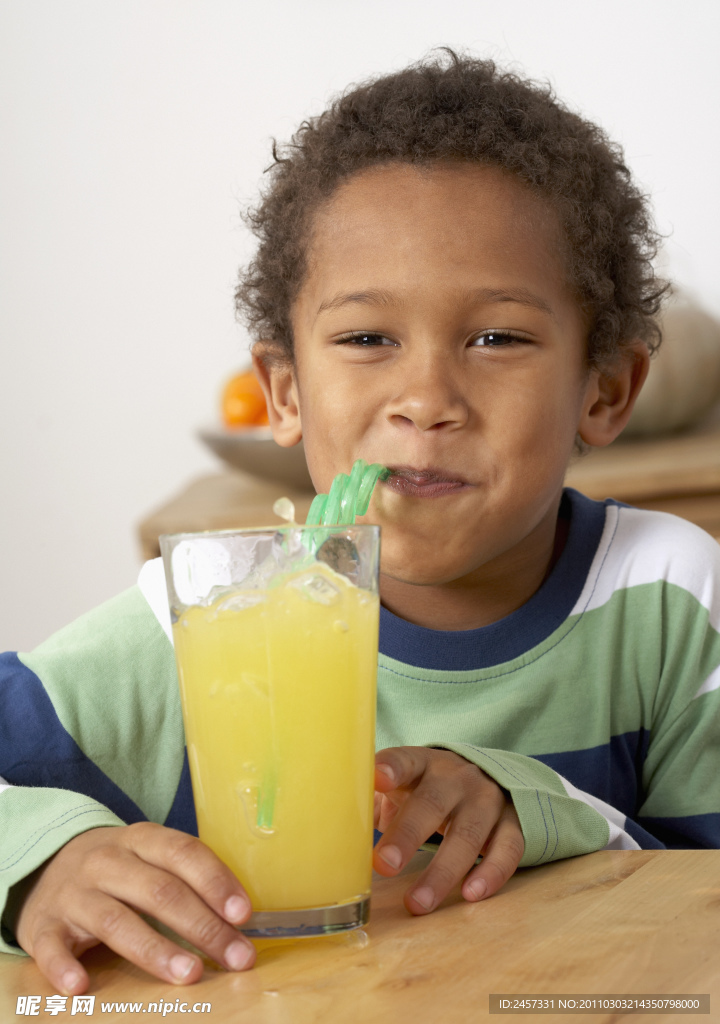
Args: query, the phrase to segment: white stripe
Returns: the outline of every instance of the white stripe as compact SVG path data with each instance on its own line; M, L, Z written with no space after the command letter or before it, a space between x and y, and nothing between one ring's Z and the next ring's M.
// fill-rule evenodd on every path
M720 665L707 677L695 694L693 699L720 688Z
M617 590L665 580L688 591L708 612L711 626L720 632L720 545L700 527L670 514L608 505L604 532L585 585L572 614L591 610L606 604Z
M615 808L598 798L574 786L562 776L558 775L569 796L590 806L600 814L607 821L609 832L608 844L602 849L611 850L638 850L642 847L625 830L627 817Z
M9 789L14 788L3 779L5 778L0 777L0 795L4 791Z
M619 508L615 505L608 505L606 508L604 529L582 591L570 615L580 614L587 609L598 582L598 575L603 567L616 530L617 525Z
M147 562L143 565L138 578L138 586L169 640L173 643L172 629L167 589L162 558L157 558Z
M638 843L623 830L614 825L609 823L610 838L603 850L637 850L641 849Z

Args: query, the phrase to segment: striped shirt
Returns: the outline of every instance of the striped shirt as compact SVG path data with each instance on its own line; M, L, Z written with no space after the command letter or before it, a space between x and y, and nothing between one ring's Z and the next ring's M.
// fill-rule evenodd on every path
M424 745L449 749L476 764L511 795L524 830L523 867L602 849L720 847L720 545L700 529L673 516L630 508L609 500L600 504L568 489L560 512L570 519L567 543L551 574L526 604L500 621L476 630L438 631L413 625L381 608L377 746ZM0 655L0 908L9 890L73 837L89 828L150 820L197 834L162 565L157 559L144 566L137 585L59 632L30 654ZM0 949L18 952L5 929Z

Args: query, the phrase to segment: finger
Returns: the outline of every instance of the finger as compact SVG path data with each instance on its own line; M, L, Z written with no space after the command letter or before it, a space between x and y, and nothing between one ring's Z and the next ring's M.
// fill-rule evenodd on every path
M386 832L397 814L401 805L405 801L401 800L396 802L388 797L383 797L380 802L378 823L376 826L380 832Z
M508 805L490 838L482 862L469 873L462 887L462 895L468 901L475 902L493 895L504 885L516 870L522 858L525 846L522 831L516 811L512 805Z
M125 903L163 923L221 965L231 970L243 970L255 960L254 947L250 941L211 909L190 886L179 877L134 857L133 869L117 871L105 879L102 889L106 894Z
M143 823L127 827L127 845L144 861L166 870L180 878L200 896L208 906L232 925L242 925L249 917L252 911L250 900L242 885L229 868L206 846L198 839L188 834L151 823Z
M89 977L86 970L70 951L70 941L59 922L51 922L36 938L28 952L32 955L39 969L57 993L68 996L81 994L86 991L89 985Z
M430 752L427 747L400 747L386 748L378 752L375 759L375 788L379 791L385 793L399 786L411 785L422 776L428 764Z
M179 985L190 984L199 980L203 973L203 964L200 957L182 948L155 930L131 909L119 901L96 890L87 891L81 911L77 916L79 925L93 934L115 952L158 979Z
M462 792L462 784L457 777L446 777L441 779L434 775L426 775L397 811L375 848L374 867L380 874L391 875L400 870L428 838L442 826L457 804Z
M379 792L375 792L374 797L374 828L377 829L379 825L381 814L382 800L383 800L382 796Z
M444 838L430 864L404 896L405 905L410 912L417 915L430 913L465 876L475 863L479 854L502 810L502 804L496 805L491 791L483 801L475 799L460 805L452 818ZM498 799L502 801L502 795L498 790Z

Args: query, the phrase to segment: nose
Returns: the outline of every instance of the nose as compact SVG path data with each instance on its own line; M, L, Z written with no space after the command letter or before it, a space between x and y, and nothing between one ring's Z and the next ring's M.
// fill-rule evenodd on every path
M393 396L386 406L386 416L398 426L411 425L423 432L434 430L451 430L460 428L467 422L469 411L459 381L458 370L444 352L433 358L426 358L412 365L399 365L397 386Z

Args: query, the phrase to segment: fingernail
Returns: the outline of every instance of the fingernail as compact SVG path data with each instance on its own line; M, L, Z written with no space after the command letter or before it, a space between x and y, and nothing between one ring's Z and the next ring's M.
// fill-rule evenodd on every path
M435 902L435 895L432 889L428 887L424 887L417 890L412 894L414 901L426 910L432 910Z
M473 900L481 900L485 895L487 891L487 882L483 879L478 879L468 883L467 887L466 887Z
M376 764L376 770L387 777L391 782L395 783L395 774L392 768L385 764Z
M62 976L62 988L65 993L72 994L74 989L80 980L80 976L77 971L69 970Z
M242 941L237 940L232 942L225 950L225 961L227 965L231 970L240 971L247 965L253 953L253 948Z
M169 965L171 973L174 979L179 981L185 979L191 971L195 965L196 961L194 957L189 956L182 954L177 954L171 958Z
M402 853L398 847L390 845L382 848L379 855L389 866L395 869L400 867L402 860Z
M247 916L250 908L247 900L239 895L232 895L227 900L224 906L224 915L227 920L232 923L240 922Z

